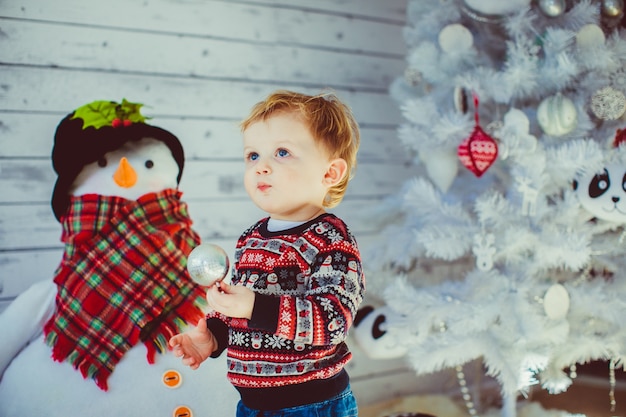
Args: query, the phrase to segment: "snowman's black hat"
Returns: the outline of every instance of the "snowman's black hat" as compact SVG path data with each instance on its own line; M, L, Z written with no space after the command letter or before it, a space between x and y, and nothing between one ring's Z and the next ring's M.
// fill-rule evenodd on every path
M120 104L109 101L99 101L83 106L66 116L58 125L55 133L52 154L53 167L58 176L52 196L51 203L55 216L59 222L69 206L69 190L72 184L84 166L98 160L108 152L118 149L126 143L140 140L147 137L161 141L168 146L179 167L177 183L181 180L185 160L183 148L177 137L168 131L156 126L145 123L145 118L139 114L138 108L142 106L124 101ZM110 106L113 110L109 111Z

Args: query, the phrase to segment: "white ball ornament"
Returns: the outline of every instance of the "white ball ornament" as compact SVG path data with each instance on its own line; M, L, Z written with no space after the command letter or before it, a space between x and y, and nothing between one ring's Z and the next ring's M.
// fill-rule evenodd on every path
M594 24L586 24L579 30L576 36L576 44L578 48L583 49L590 49L598 47L605 44L606 39L605 35L603 31L598 25Z
M438 38L438 42L441 49L443 52L450 54L467 51L473 46L473 35L464 25L454 23L456 24L450 24L444 27L440 32Z
M565 97L560 93L557 94L546 98L541 102L537 110L537 120L540 126L545 133L552 136L562 136L572 131L577 126L578 118L576 107L570 98Z
M548 318L555 320L560 320L566 317L570 306L570 300L569 293L563 285L559 284L553 284L546 292L544 296L543 303L544 311Z

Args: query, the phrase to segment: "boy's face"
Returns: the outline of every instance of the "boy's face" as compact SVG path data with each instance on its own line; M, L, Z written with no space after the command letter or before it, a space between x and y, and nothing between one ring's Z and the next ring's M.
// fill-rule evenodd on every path
M327 152L317 144L306 125L297 113L281 112L263 121L252 123L243 133L244 156L245 164L244 184L247 192L255 204L276 219L299 221L307 220L319 213L329 187L328 172L332 164Z

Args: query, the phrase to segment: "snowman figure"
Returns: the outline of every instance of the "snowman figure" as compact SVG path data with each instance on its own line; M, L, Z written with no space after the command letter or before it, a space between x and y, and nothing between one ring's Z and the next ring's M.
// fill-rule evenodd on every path
M267 289L270 293L275 294L279 293L281 288L278 277L279 276L275 273L269 273L267 277Z
M185 366L166 347L169 338L204 319L204 290L192 281L186 269L186 256L200 242L178 188L184 165L183 148L176 136L161 128L147 124L140 112L141 104L122 102L98 101L82 106L62 120L56 129L52 160L57 177L52 199L53 211L62 228L61 239L66 246L53 280L37 283L16 298L0 316L0 333L3 339L0 349L0 415L4 417L88 415L94 417L115 415L164 416L234 416L238 395L226 378L225 357L207 361L196 372Z
M329 275L333 275L334 270L332 266L332 258L329 254L323 262L319 269L319 274Z

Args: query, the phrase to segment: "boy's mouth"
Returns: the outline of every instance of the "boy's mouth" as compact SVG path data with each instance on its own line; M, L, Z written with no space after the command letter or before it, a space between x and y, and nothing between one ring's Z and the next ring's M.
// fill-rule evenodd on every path
M257 189L263 192L266 191L271 188L271 185L264 183L258 183L257 185Z

